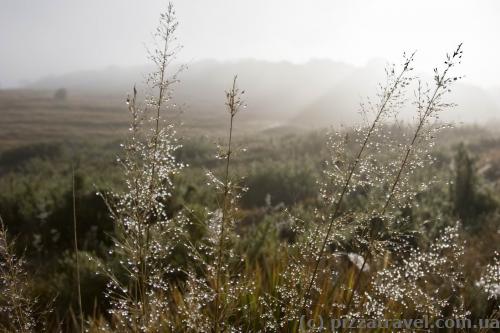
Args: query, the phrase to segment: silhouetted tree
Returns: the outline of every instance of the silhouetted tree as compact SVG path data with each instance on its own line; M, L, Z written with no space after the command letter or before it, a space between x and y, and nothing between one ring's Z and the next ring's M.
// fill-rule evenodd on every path
M479 219L481 216L491 212L495 209L496 205L494 198L488 192L481 189L478 177L476 173L475 163L474 159L470 156L463 144L459 144L455 158L455 171L454 180L451 189L451 196L453 204L453 213L462 220L465 226L474 229L479 227Z
M60 88L55 91L53 98L58 101L65 101L67 97L67 90L64 88Z

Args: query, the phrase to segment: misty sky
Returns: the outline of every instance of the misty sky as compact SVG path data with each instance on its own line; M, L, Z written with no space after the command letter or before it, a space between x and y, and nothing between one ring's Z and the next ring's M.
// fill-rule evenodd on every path
M174 4L180 21L179 39L185 47L182 53L182 60L190 62L206 58L225 59L251 58L304 62L312 58L327 58L361 66L372 58L380 57L393 61L399 60L403 51L418 49L417 67L432 73L432 67L441 62L445 52L454 48L458 42L464 42L464 60L462 70L469 82L486 87L500 85L500 0L413 0L311 0L305 1L281 0L175 0ZM123 66L143 64L147 62L144 44L151 40L150 33L156 25L159 12L166 8L166 0L0 0L0 86L7 87L48 75L60 74L77 70L98 69L113 65Z

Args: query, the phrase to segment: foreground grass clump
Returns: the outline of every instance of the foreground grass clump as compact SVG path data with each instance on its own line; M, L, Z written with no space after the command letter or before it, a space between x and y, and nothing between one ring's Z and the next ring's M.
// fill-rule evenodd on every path
M388 65L386 83L380 86L376 100L362 105L363 123L356 128L342 128L330 132L326 140L325 156L317 183L313 182L314 170L309 164L303 173L277 168L267 173L259 169L249 180L240 177L237 159L244 159L245 150L237 148L235 124L246 106L235 76L225 96L228 121L227 142L218 146L217 161L204 171L202 188L195 188L185 178L194 178L192 171L177 157L194 155L198 164L206 152L194 149L183 151L173 124L166 121L166 113L175 107L171 102L172 90L180 72L169 73L169 66L180 49L175 38L177 24L174 9L170 5L156 32L158 49L149 53L157 69L148 79L150 91L141 105L136 88L127 100L130 122L129 135L117 162L122 172L115 180L121 183L116 191L98 191L101 207L87 217L76 214L96 199L78 195L85 180L72 173L71 191L65 194L64 208L60 212L72 223L37 237L38 242L26 241L28 254L38 260L49 252L43 242L50 239L54 245L54 260L61 269L52 276L54 281L71 287L70 296L60 289L54 303L66 296L70 300L64 315L58 308L54 317L39 315L36 282L31 282L27 273L31 268L15 256L3 227L0 234L2 297L2 322L4 331L33 331L44 324L52 330L103 332L291 332L299 330L302 317L317 323L320 318L463 318L494 317L498 315L498 254L487 254L480 270L468 266L466 237L474 237L464 231L460 219L467 225L480 213L485 221L498 212L498 203L492 195L477 192L473 168L466 151L459 149L457 166L453 184L441 186L435 171L434 140L439 131L447 127L438 121L439 114L453 105L446 101L446 95L459 78L452 73L463 57L461 45L446 57L443 68L435 68L433 82L424 85L413 74L414 54L405 56L401 65ZM410 103L411 89L415 91L415 100L409 105L415 109L415 123L404 123L398 120L399 111ZM86 229L84 239L78 237L83 221L106 221L100 227ZM448 210L438 211L447 205L432 205L447 189L451 194ZM74 235L65 247L59 244L60 233ZM463 210L464 198L474 197L474 209ZM269 184L293 193L285 193L263 190ZM482 227L483 231L496 231L498 226L493 223ZM246 197L246 184L257 188ZM69 250L60 258L62 248ZM52 304L47 296L43 304Z

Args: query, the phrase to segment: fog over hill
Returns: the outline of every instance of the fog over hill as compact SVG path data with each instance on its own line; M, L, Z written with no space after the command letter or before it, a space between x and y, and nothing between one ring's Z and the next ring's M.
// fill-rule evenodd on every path
M334 86L330 90L307 106L295 119L298 123L307 124L316 127L322 123L343 124L348 125L360 119L360 103L369 100L376 101L377 84L385 82L383 64L379 61L375 61L353 71L346 77ZM474 85L459 81L446 96L444 101L456 104L456 106L442 113L440 119L447 122L487 124L500 120L500 98L493 93ZM413 119L415 110L413 103L411 91L408 95L409 99L400 112L400 116L404 119L409 120ZM432 84L432 78L424 73L417 73L418 78L424 83Z
M181 81L175 88L174 96L175 102L182 106L184 112L196 115L211 116L220 115L224 105L224 91L230 86L233 75L238 74L239 86L246 91L245 100L248 105L248 112L243 118L251 118L264 120L279 124L286 124L303 127L320 127L343 124L348 125L360 119L358 114L360 102L369 97L374 98L377 91L377 84L385 80L384 74L385 60L375 59L360 67L328 60L313 60L303 64L295 64L287 62L271 62L256 60L244 60L225 62L206 60L191 63L180 76ZM89 94L125 96L136 82L140 91L144 90L145 74L152 69L148 66L123 68L113 66L103 70L74 72L61 76L44 78L29 85L30 89L56 89L64 87L72 94L84 93ZM468 84L464 81L456 85L448 98L459 106L443 115L445 121L484 123L500 119L500 106L499 89L487 90ZM402 111L404 118L411 118L411 100L408 107ZM424 74L419 74L424 82L430 82L430 78Z
M490 94L494 99L498 107L500 107L500 86L496 86L494 87L489 89L489 92Z

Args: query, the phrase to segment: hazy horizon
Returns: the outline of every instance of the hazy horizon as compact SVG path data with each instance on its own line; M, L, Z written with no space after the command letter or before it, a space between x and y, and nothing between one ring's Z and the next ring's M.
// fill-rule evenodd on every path
M500 22L496 19L500 13L500 3L493 1L422 1L415 3L390 0L380 1L353 1L347 2L319 0L307 2L276 0L271 2L260 0L251 2L219 0L209 2L198 0L173 1L180 24L178 38L183 47L179 61L188 62L210 59L221 61L236 61L240 59L252 59L276 62L306 63L312 59L327 59L361 67L372 59L381 58L393 62L399 61L403 52L417 50L416 68L420 71L431 73L434 66L440 65L445 53L452 50L460 41L464 43L464 60L460 72L466 75L466 82L487 88L500 86L500 69L495 60L500 48L496 40L496 34L500 29ZM26 0L1 0L0 20L4 23L0 33L0 88L14 87L43 77L85 70L98 70L112 66L126 67L148 64L145 47L151 40L150 33L157 23L159 13L166 9L167 1L151 0L145 7L143 2L134 0L82 1L45 0L33 2Z

